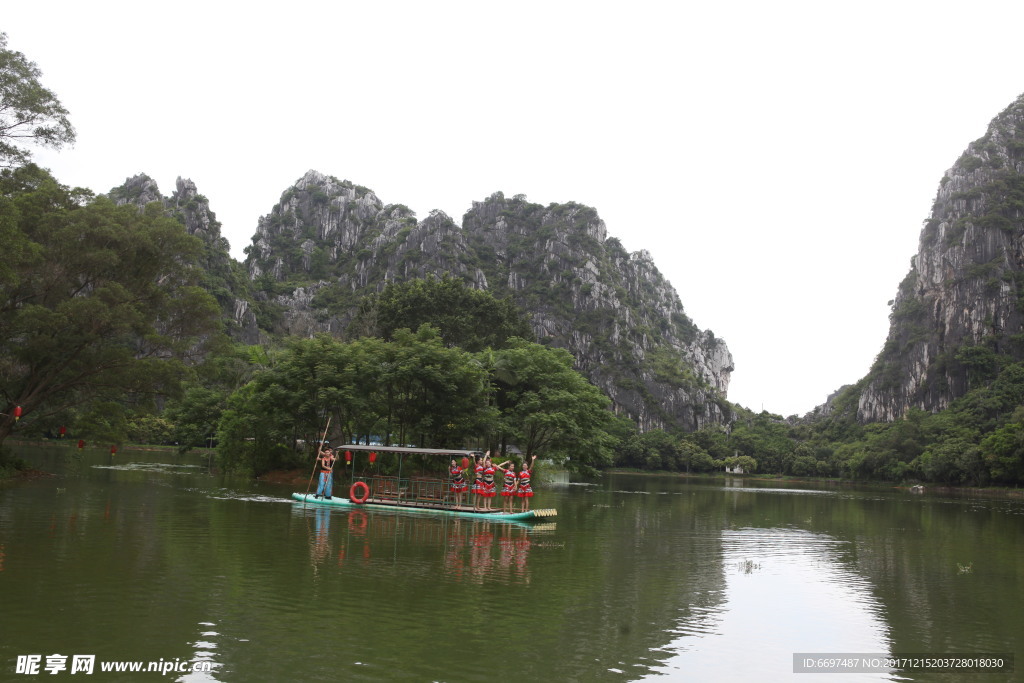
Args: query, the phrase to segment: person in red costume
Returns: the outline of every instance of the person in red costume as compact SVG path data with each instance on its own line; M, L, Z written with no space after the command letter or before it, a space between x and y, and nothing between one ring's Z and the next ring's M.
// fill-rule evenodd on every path
M537 456L533 455L530 461L529 467L524 463L519 474L517 496L521 501L521 511L525 512L529 510L529 501L534 495L531 483L533 467Z
M484 511L492 511L492 507L493 499L496 495L496 487L494 478L496 470L492 462L488 451L484 459L483 484Z
M451 490L455 496L455 505L458 507L462 505L462 498L464 493L467 489L467 485L463 473L463 468L457 463L455 459L451 459L450 472Z
M497 465L497 469L503 473L503 487L500 494L503 498L503 512L508 513L513 513L514 496L516 496L517 484L517 476L512 461L506 461Z
M474 456L474 473L475 477L472 486L471 494L473 495L473 504L475 512L481 509L480 503L484 496L483 478L484 466L484 457L480 456Z

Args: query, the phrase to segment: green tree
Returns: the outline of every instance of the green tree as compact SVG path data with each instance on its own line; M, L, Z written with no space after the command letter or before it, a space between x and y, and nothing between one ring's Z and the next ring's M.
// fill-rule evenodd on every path
M91 199L89 193L61 186L45 171L31 165L0 173L0 211L6 225L16 227L13 249L0 250L0 273L6 273L0 298L0 412L10 415L15 405L21 406L25 419L34 414L42 420L93 401L138 402L177 390L187 360L196 357L219 335L220 323L215 300L194 284L199 276L194 264L202 245L174 220L163 217L155 205L142 212L132 206L118 207L104 198ZM0 444L11 433L15 423L8 416L0 420Z
M364 298L353 325L358 329L367 330L369 334L391 340L396 331L403 328L416 329L427 322L438 329L445 344L474 352L490 347L501 348L510 337L531 338L532 333L527 316L508 299L497 299L488 292L472 288L461 280L446 274L441 279L429 278L389 284L381 293Z
M315 440L329 413L332 419L331 440L358 441L374 436L389 444L415 444L442 447L459 447L483 429L491 412L484 397L486 373L471 355L459 349L445 347L436 330L425 324L416 333L399 329L392 343L369 337L346 344L327 336L292 341L272 366L257 375L253 381L232 394L218 425L218 451L226 467L249 469L257 475L266 469L285 465L294 453L297 440Z
M981 444L981 452L994 480L1003 483L1018 483L1024 480L1024 407L1018 407L1008 422L985 438Z
M729 439L729 443L733 450L733 455L747 456L755 459L763 472L782 474L786 458L793 450L794 444L789 435L789 428L781 416L763 411L759 414L751 416L737 422Z
M30 157L30 152L21 146L26 142L58 149L65 144L75 142L75 132L68 118L68 112L53 93L40 83L41 72L35 63L30 61L22 53L8 49L6 33L0 33L0 166L10 167L26 163Z
M215 433L218 422L226 406L228 395L215 389L199 386L193 386L186 389L181 397L168 405L163 416L173 426L168 437L177 443L180 451L184 452L194 447L209 446Z
M498 404L512 441L527 455L545 455L564 462L570 470L591 471L608 466L612 461L612 446L615 440L608 431L613 428L612 413L608 410L609 400L604 394L573 368L573 358L566 350L550 348L520 339L510 339L508 348L496 352L504 368L516 380L512 383L496 381L500 388Z
M263 347L237 344L218 346L200 364L190 367L190 378L183 386L181 395L173 397L167 402L163 415L172 425L169 437L184 452L194 447L211 445L220 417L227 406L228 398L232 393L252 380L257 373L270 366L273 361L271 353Z
M717 463L708 452L693 442L686 440L680 440L678 445L680 469L687 472L708 472L717 469Z
M725 430L719 426L710 426L687 435L686 440L690 441L709 454L715 461L723 461L734 454L729 444L729 437Z

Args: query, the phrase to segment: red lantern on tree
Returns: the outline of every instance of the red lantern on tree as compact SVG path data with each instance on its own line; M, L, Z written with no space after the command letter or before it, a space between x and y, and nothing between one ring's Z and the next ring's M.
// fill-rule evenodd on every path
M462 468L466 470L469 466L470 462L468 458L469 457L463 457L461 462L462 464Z
M62 425L59 430L60 438L63 439L66 435L66 426Z
M117 451L117 447L116 445L112 445L110 449L111 456L112 455L116 455Z
M347 464L351 463L352 459L352 455L351 451L346 450L345 453L345 458L346 464Z
M79 440L78 443L78 449L80 449L80 450L84 448L85 444L84 440Z
M377 456L376 452L370 452L369 457L369 462L373 464L376 460Z
M15 419L15 421L18 421L22 415L23 411L22 407L20 406L15 406L13 413L13 415Z

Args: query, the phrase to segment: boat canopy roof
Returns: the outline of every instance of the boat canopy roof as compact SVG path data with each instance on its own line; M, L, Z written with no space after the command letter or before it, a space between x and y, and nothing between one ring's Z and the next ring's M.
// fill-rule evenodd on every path
M368 445L345 444L333 447L335 451L362 451L382 453L410 454L433 455L450 457L457 456L465 456L470 457L481 453L479 451L465 450L441 449L434 449L407 447Z

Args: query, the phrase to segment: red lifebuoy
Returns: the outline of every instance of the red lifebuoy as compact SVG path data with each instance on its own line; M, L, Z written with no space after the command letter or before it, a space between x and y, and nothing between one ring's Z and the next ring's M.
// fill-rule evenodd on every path
M370 491L368 485L362 481L358 481L353 484L350 489L350 500L355 503L360 504L364 503L369 496ZM361 496L356 493L359 488L361 488L363 492Z

